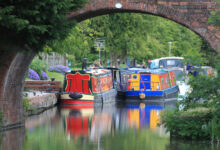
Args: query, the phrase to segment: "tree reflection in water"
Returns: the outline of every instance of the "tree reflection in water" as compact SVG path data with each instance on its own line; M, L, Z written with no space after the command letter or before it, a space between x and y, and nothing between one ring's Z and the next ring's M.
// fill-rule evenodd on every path
M162 106L141 104L139 105L126 105L118 107L113 106L111 107L91 108L71 109L63 109L50 111L50 113L45 113L33 118L27 120L27 125L25 139L24 136L24 130L18 129L6 132L2 132L0 141L1 143L1 149L6 150L10 149L21 150L33 150L87 150L99 149L102 150L133 150L131 149L140 150L144 149L151 150L174 150L178 149L183 150L212 149L207 143L203 144L187 143L182 141L180 142L170 142L169 134L165 134L163 126L158 127L157 125L160 121L160 112L164 109Z
M104 107L72 109L68 108L61 108L60 113L60 121L57 125L49 126L40 126L30 133L29 131L27 134L28 140L25 141L24 149L51 149L55 150L62 149L105 149L134 149L145 148L155 150L160 149L165 149L169 142L169 136L166 134L161 134L163 129L162 127L157 127L157 123L159 123L160 119L159 115L163 108L160 106L151 106L141 104L143 105L127 105L122 107L108 106Z

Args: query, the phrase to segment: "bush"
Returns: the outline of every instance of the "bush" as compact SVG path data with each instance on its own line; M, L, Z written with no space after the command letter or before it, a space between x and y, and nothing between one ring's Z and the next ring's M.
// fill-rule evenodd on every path
M220 88L219 90L220 84L220 75L212 76L199 75L199 76L194 77L190 75L188 83L192 90L184 99L179 102L180 106L184 106L183 110L168 111L164 111L161 116L162 122L165 126L167 130L171 133L171 136L180 139L191 139L210 140L215 141L220 139ZM220 62L216 62L216 69L219 74L220 72Z
M197 108L195 109L190 109L187 111L166 111L162 112L161 117L161 124L165 125L166 130L170 132L171 137L178 139L197 140L210 140L211 138L211 133L210 133L208 128L210 123L212 119L212 112L210 109L206 108Z
M29 73L28 77L31 79L36 80L40 80L40 77L37 72L36 73L33 69L29 68Z
M37 72L38 76L39 74L40 79L45 80L45 74L42 74L42 70L44 73L47 71L47 66L44 62L44 61L37 58L35 59L34 59L30 65L30 68Z
M46 72L42 71L41 72L41 79L44 80L49 80L49 77Z
M23 108L27 111L29 109L30 103L28 102L30 102L28 98L27 100L27 98L23 96Z
M50 66L48 70L48 71L52 72L56 72L64 74L69 70L69 67L62 65L57 65L53 66Z
M38 59L34 59L30 65L30 69L31 67L34 71L35 70L39 75L41 72L42 71L46 72L47 70L47 66L44 61L37 58Z

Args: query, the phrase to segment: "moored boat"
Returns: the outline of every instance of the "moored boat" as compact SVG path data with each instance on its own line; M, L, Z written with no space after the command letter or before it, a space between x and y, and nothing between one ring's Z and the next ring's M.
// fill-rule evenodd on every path
M184 65L184 60L183 62L184 58L182 57L163 57L161 58L155 59L150 61L150 69L160 69L162 68L171 70L169 71L174 71L176 79L179 81L179 80L183 80L185 72L186 72L186 69Z
M115 100L116 92L115 88L113 90L113 85L111 71L104 69L92 69L90 70L85 70L87 71L82 70L78 71L71 71L70 73L66 73L65 75L64 86L64 90L61 94L60 96L60 100L61 104L72 105L90 105L107 103Z
M120 95L124 95L128 100L131 98L139 98L143 100L164 100L173 98L177 98L178 92L179 90L177 85L176 84L175 73L172 71L167 70L163 69L157 69L153 70L147 70L143 72L143 70L135 71L133 69L133 73L130 74L130 79L129 77L127 89L122 89L124 90L118 91Z

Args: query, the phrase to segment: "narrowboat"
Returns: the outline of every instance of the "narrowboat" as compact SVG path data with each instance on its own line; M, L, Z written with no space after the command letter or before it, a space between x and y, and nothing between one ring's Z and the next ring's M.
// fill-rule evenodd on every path
M130 69L129 71L128 68L108 68L106 69L111 70L112 74L113 86L117 91L119 91L123 89L126 89L128 83L127 82L129 78L129 76L131 73Z
M102 69L91 69L89 70L72 71L70 72L65 74L64 86L63 91L60 96L60 100L61 104L72 105L78 105L76 106L83 105L88 105L101 104L110 102L115 101L115 97L117 93L115 89L113 88L113 84L111 72L110 70Z
M176 80L180 81L184 79L184 75L186 71L183 59L185 58L181 57L164 57L156 59L150 61L149 66L150 69L168 69L174 71L176 79Z
M126 89L121 89L121 91L117 91L122 95L125 96L128 100L131 98L139 98L143 100L164 100L173 98L177 98L177 97L179 90L177 85L176 84L175 73L172 71L167 70L163 69L158 69L154 70L147 70L143 72L143 70L136 71L132 70L134 71L129 75L128 85Z

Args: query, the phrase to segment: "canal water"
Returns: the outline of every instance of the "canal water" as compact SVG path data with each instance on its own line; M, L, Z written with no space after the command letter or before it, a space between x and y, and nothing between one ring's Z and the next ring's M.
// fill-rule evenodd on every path
M3 132L1 134L0 141L1 149L6 150L190 150L201 150L220 149L217 147L212 145L208 142L171 141L169 134L165 132L165 128L157 125L160 123L160 113L165 109L173 109L175 106L175 102L165 103L166 104L154 103L132 103L128 104L122 103L117 103L100 106L93 108L88 108L84 107L80 108L63 107L59 106L48 110L39 115L33 116L26 119L25 128L20 128Z

